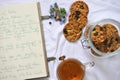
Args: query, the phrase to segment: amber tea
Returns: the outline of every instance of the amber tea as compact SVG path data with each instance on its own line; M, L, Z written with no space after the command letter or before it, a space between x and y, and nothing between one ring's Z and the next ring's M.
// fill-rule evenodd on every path
M83 80L84 75L85 71L84 65L80 62L78 60L72 59L68 59L66 60L65 60L59 64L57 71L57 75L59 80Z

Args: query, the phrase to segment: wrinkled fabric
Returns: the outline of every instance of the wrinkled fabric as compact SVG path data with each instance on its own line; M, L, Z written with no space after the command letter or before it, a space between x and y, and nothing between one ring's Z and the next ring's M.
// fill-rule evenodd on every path
M58 60L59 57L63 55L65 55L67 60L67 58L73 58L77 59L83 63L94 61L95 62L95 66L85 70L85 75L84 80L119 80L120 78L120 68L119 70L120 64L120 54L118 54L112 57L103 59L98 59L92 56L89 51L88 49L84 49L81 44L81 40L84 39L84 35L82 34L81 38L78 41L74 42L70 42L66 40L63 34L63 29L66 23L68 23L68 17L70 14L70 7L73 2L77 0L0 0L0 6L4 6L13 4L22 3L33 2L37 1L40 2L41 11L41 15L43 16L45 15L49 15L49 13L50 5L54 4L56 2L58 3L59 7L63 7L66 9L67 15L67 20L65 24L61 25L60 25L59 21L57 22L51 19L42 21L44 34L47 57L56 57L56 60L48 63L49 74L49 78L37 79L35 80L58 80L57 77L57 67L60 63L61 61ZM100 20L103 19L109 18L114 19L120 22L120 5L119 0L84 0L88 5L89 9L88 18L88 23L86 24L90 24ZM50 26L49 22L53 22L52 23Z

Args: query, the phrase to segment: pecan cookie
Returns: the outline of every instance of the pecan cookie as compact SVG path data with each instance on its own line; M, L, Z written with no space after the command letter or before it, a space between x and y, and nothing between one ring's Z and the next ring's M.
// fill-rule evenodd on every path
M82 29L78 27L80 26L76 23L72 22L68 23L67 23L64 28L63 31L63 33L66 39L69 41L73 42L79 39L82 33Z
M79 23L79 25L83 28L86 24L88 20L87 17L80 13L82 12L79 11L75 11L75 12L70 14L69 18L69 22L75 21L73 22Z
M85 2L81 1L77 1L75 2L71 5L70 12L72 13L76 11L80 11L83 15L87 16L87 15L89 11L88 6Z

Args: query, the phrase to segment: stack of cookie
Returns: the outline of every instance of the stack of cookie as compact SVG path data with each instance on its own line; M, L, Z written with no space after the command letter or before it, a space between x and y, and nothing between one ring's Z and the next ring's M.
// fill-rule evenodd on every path
M64 35L67 40L73 42L77 41L80 37L82 33L82 30L85 26L88 20L87 17L87 15L89 11L88 7L86 3L82 1L78 1L74 2L71 6L70 10L69 21L65 26L63 30Z
M100 25L96 25L92 32L91 37L92 40L94 45L95 45L96 48L102 52L107 53L108 52L112 52L116 50L120 47L120 37L117 29L114 25L110 24L105 24L101 26Z

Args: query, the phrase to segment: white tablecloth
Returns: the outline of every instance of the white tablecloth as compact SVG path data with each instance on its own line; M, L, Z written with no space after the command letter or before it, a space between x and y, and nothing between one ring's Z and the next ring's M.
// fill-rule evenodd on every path
M37 79L40 80L57 80L56 74L56 70L58 65L60 62L58 59L60 56L65 55L67 59L68 58L74 58L79 60L83 63L90 62L88 61L93 61L95 62L95 66L86 70L85 76L84 80L120 80L120 54L114 56L109 58L103 59L97 59L90 55L87 49L83 49L82 45L81 44L81 39L83 39L83 34L82 36L78 41L74 43L70 42L65 39L62 31L64 26L67 22L65 24L61 25L60 26L59 22L55 22L54 20L48 19L50 20L46 20L42 21L43 25L46 49L47 53L47 57L51 57L53 56L57 58L57 60L53 61L52 61L48 63L49 71L50 76L46 79ZM102 19L109 18L114 19L118 21L120 21L120 4L119 2L120 0L84 0L88 5L89 6L88 23L92 23ZM65 7L67 11L67 20L70 13L69 9L71 4L76 0L0 0L0 6L9 5L18 3L22 3L39 1L41 4L41 12L43 16L45 15L49 15L49 11L50 5L55 3L56 1L60 7ZM49 26L49 22L52 22L51 26L50 24Z

